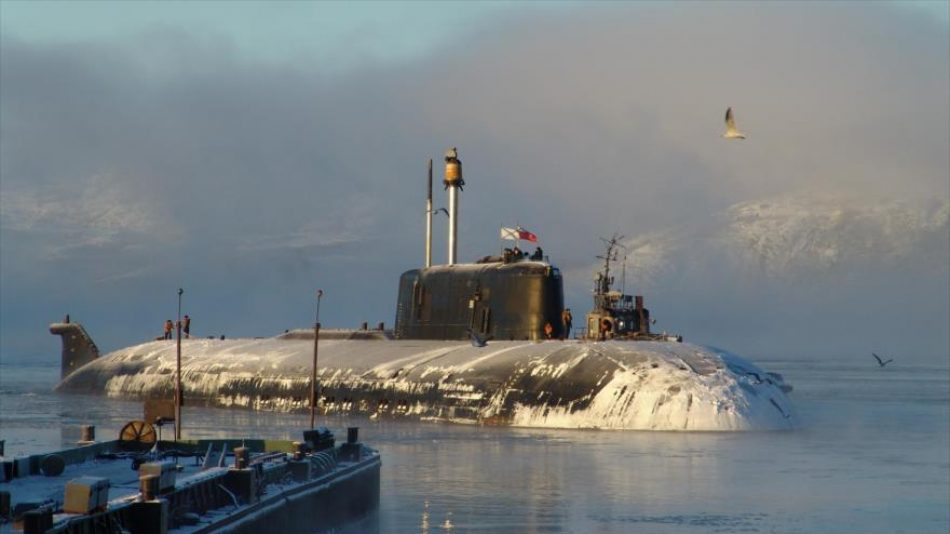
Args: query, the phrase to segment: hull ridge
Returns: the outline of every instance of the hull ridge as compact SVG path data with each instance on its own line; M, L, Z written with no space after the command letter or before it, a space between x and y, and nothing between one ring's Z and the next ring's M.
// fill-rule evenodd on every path
M763 371L745 359L717 349L686 343L635 341L582 342L574 341L492 341L483 348L464 342L425 340L388 340L382 337L378 340L333 339L320 341L320 413L405 417L467 423L536 427L718 431L793 428L797 422L781 376ZM182 367L185 403L278 411L307 410L313 340L302 330L269 339L183 340ZM175 343L155 341L115 351L81 368L58 385L58 391L93 394L132 399L172 395L175 360Z

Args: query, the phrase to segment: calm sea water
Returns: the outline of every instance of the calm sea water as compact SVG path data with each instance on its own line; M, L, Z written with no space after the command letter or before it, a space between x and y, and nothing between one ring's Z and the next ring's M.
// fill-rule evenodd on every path
M383 459L381 508L378 515L380 532L635 532L678 533L723 532L881 532L950 532L950 368L894 363L882 370L869 357L846 362L778 360L757 362L784 375L795 387L792 397L805 424L795 432L693 433L494 428L405 421L332 418L323 422L343 436L346 425L360 426L362 440L380 449ZM50 392L60 373L56 365L0 365L0 439L6 439L7 455L56 449L77 441L81 424L96 424L98 439L110 439L126 421L141 417L141 404ZM248 435L298 440L309 416L185 407L185 437L237 436Z

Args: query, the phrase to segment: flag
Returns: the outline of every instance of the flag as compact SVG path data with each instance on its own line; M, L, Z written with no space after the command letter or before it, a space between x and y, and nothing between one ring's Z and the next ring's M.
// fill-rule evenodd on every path
M534 233L525 230L519 227L518 229L519 233L519 239L528 241L533 243L537 243L538 239Z
M535 243L537 242L537 236L533 233L525 230L519 227L516 228L502 227L500 233L500 238L507 240L523 240Z

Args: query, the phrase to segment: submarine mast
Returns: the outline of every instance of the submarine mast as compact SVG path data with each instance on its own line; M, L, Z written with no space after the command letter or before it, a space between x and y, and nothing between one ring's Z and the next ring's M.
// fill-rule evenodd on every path
M464 185L461 162L458 158L457 149L454 147L446 151L445 156L445 173L443 182L445 187L448 191L448 199L449 203L448 214L449 218L448 241L448 265L453 265L457 263L458 195Z
M432 263L432 226L433 222L432 199L432 190L433 176L432 178L433 162L431 158L428 161L427 201L426 204L426 232L425 255L425 268L431 267Z

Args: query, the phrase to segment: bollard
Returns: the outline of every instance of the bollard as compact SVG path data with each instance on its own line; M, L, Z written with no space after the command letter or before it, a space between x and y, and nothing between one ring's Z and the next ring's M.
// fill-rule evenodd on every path
M235 461L235 469L247 469L249 462L249 449L245 447L238 447L234 449Z
M339 447L339 457L344 460L349 461L359 461L361 458L361 451L362 447L358 442L359 439L358 434L359 427L347 427L347 442Z
M293 458L295 461L299 461L303 459L304 453L304 444L296 441L292 443L293 453Z
M95 443L95 425L82 425L81 430L81 434L80 443Z
M141 501L150 501L154 499L160 490L159 484L161 476L152 474L141 475L139 479L139 486L141 497Z

